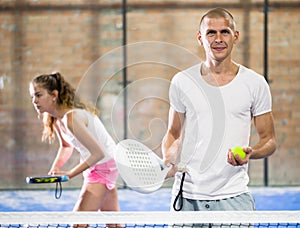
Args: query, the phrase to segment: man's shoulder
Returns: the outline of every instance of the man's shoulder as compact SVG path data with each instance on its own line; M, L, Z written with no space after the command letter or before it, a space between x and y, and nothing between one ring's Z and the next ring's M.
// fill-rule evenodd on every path
M243 65L240 65L240 70L242 74L247 76L251 76L263 78L265 77L261 74L252 69L249 68Z
M258 73L253 70L243 66L240 69L240 77L241 75L239 82L245 85L247 85L247 88L251 89L253 91L262 91L268 88L269 86L267 81L264 77L264 76Z

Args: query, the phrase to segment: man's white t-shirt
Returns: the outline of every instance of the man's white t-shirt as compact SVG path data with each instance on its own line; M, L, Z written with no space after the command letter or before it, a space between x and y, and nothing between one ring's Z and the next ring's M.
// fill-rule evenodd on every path
M227 157L228 149L236 146L240 146L244 147L249 145L251 129L251 121L253 116L257 116L271 111L272 106L270 90L268 85L264 77L241 65L235 78L229 83L223 86L218 87L209 85L200 74L201 63L175 75L172 79L169 94L171 107L177 112L185 114L185 118L183 138L179 166L184 166L187 170L183 187L183 197L198 200L213 200L222 199L235 196L248 191L248 165L234 167L227 162ZM182 173L178 172L175 176L175 180L172 192L173 196L178 194Z

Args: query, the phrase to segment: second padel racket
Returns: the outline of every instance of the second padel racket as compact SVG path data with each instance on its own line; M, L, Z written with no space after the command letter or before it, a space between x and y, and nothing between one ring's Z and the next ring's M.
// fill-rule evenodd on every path
M56 199L58 199L61 197L62 193L62 187L61 182L65 182L69 180L69 177L64 175L62 176L52 176L48 175L50 176L40 176L26 177L26 183L29 184L41 184L56 183L55 196Z
M27 177L26 179L26 183L29 184L39 184L52 183L61 182L65 182L69 180L68 176L35 176L33 177Z

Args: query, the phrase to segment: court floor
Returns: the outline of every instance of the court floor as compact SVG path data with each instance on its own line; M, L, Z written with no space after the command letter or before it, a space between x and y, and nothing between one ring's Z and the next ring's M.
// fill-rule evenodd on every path
M63 190L62 195L60 199L55 199L54 193L55 195L54 189L49 190L24 190L8 191L4 190L0 191L0 212L21 211L71 211L80 191L78 190ZM257 210L300 210L300 187L268 188L259 187L257 188L250 188L250 190L254 196L256 202ZM122 211L168 211L170 202L170 188L163 188L151 194L141 194L128 189L119 189L119 200Z

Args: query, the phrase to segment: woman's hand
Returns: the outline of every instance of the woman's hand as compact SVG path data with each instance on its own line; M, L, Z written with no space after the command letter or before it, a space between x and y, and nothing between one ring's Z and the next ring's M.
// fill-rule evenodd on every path
M58 169L52 169L54 170L50 170L48 173L48 175L55 176L68 176L70 180L72 177L73 177L70 171L62 171Z

